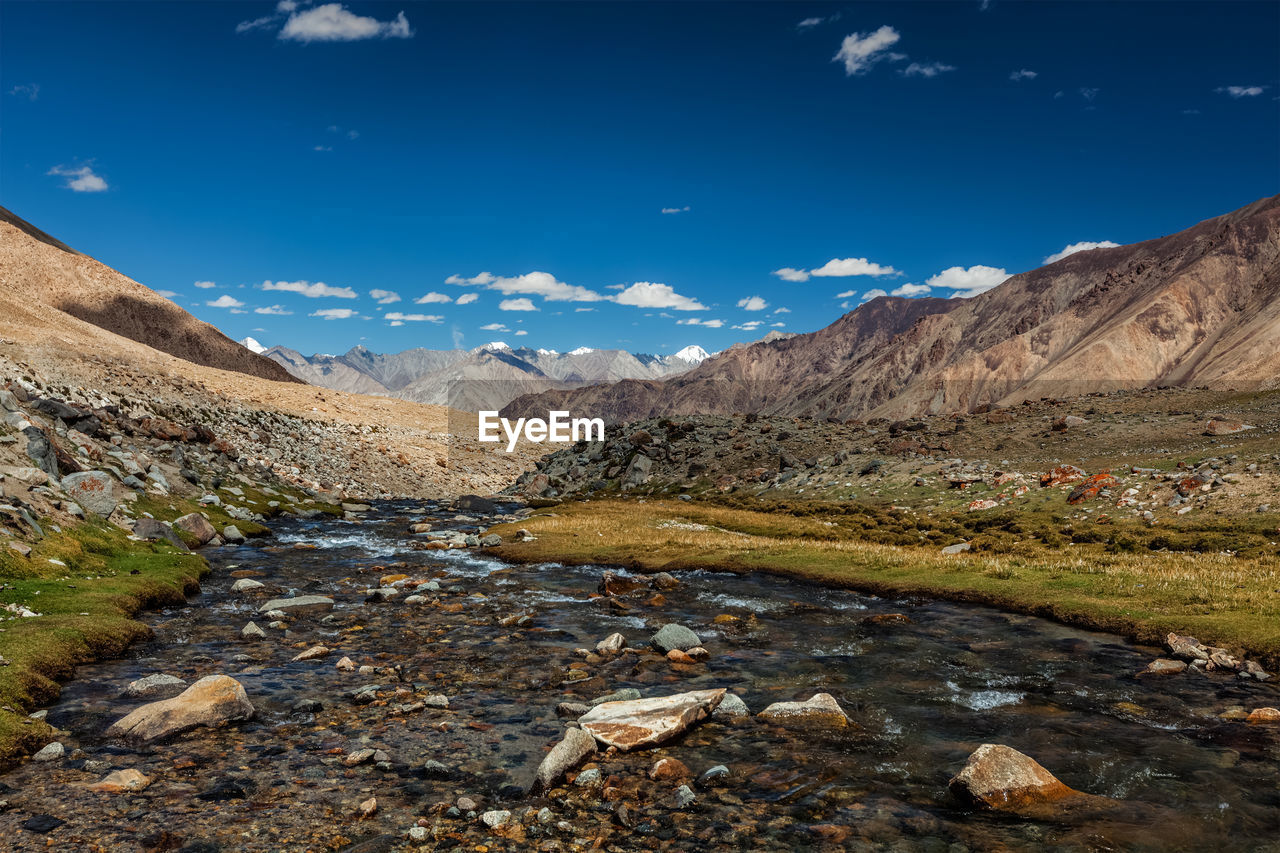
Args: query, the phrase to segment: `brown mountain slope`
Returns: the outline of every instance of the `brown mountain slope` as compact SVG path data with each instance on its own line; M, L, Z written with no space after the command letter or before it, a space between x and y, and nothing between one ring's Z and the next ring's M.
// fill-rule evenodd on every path
M875 299L814 334L731 350L677 379L663 382L628 383L520 398L508 407L507 413L525 415L557 407L614 421L668 414L756 412L823 417L903 416L969 410L983 403L1011 403L1030 398L1070 396L1094 390L1170 385L1248 388L1280 386L1280 197L1271 197L1169 236L1121 247L1077 253L1048 266L1015 276L995 289L969 299Z
M93 259L78 253L0 206L0 298L10 318L40 328L61 329L80 320L193 363L283 382L299 382L272 360L256 355L153 291Z

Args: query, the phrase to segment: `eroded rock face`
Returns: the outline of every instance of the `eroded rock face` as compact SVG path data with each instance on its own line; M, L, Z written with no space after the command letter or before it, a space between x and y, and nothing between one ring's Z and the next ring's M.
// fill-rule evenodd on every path
M106 732L108 737L120 737L137 742L149 742L199 726L215 726L223 723L248 719L255 715L255 709L241 684L227 675L211 675L198 680L178 696L141 706L109 727Z
M783 702L773 703L760 712L759 716L769 722L785 726L822 726L845 727L851 724L847 715L834 697L826 693L819 693L802 702Z
M950 790L959 798L969 803L991 809L1017 811L1031 805L1056 802L1084 795L1068 787L1032 758L1008 746L993 744L982 744L970 757L965 766L949 783Z
M669 696L625 701L605 702L596 706L579 720L580 726L596 740L624 751L658 745L678 736L694 724L710 715L725 696L725 689L714 689L688 692Z
M597 749L595 738L583 730L571 728L566 730L563 740L550 751L538 767L533 785L533 793L550 789L568 770L576 766L587 756L595 753Z

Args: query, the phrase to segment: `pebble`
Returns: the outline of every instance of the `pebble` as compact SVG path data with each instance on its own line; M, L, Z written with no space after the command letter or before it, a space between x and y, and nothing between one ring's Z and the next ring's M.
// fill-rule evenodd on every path
M484 823L491 828L496 828L507 824L511 818L511 812L508 810L492 810L484 812L481 818Z

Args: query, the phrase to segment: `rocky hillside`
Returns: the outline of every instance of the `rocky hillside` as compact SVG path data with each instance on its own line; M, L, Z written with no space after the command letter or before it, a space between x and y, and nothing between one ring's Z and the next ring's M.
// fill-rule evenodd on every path
M82 323L92 325L189 362L278 381L297 382L293 376L269 360L251 352L150 289L91 258L77 252L8 211L0 207L0 298L10 322L22 324L31 330L68 331Z
M514 349L502 342L491 342L475 349L434 350L418 348L392 354L378 354L360 345L340 356L320 354L307 356L281 345L262 350L262 354L309 384L357 393L384 395L471 411L499 409L518 396L553 389L562 389L635 378L662 378L688 372L710 356L699 346L689 346L668 357L583 347L567 352L523 347Z
M558 408L619 422L654 416L702 413L746 413L846 418L883 416L895 419L913 415L970 411L983 404L1013 404L1025 399L1058 398L1104 389L1202 385L1225 388L1272 388L1280 385L1280 197L1272 197L1169 236L1126 246L1077 253L1040 269L1014 276L994 289L970 299L874 299L819 332L728 351L673 380L629 382L513 400L505 415L530 415Z

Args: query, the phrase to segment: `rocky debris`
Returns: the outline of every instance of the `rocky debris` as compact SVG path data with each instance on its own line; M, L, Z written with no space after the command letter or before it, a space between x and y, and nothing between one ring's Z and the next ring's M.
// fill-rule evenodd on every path
M334 603L333 599L318 595L303 595L286 598L273 599L265 603L258 608L258 613L269 613L273 611L280 611L290 614L308 614L326 612L333 609Z
M851 725L851 721L834 697L826 693L817 693L804 702L776 702L767 707L757 715L766 721L789 727L796 726L818 726L845 727Z
M1228 671L1237 673L1240 678L1267 682L1273 677L1255 661L1247 660L1237 657L1225 648L1206 646L1193 637L1171 633L1166 636L1165 645L1169 652L1177 659L1188 662L1190 669L1200 672Z
M114 486L112 478L109 474L99 471L85 471L70 474L63 478L61 484L68 496L86 510L104 518L110 516L115 510L118 504L114 494Z
M1187 670L1187 664L1183 661L1164 659L1158 659L1151 662L1145 669L1138 673L1139 676L1150 675L1167 675L1178 674Z
M1210 419L1206 423L1202 434L1208 436L1226 436L1255 428L1241 422L1222 419Z
M160 697L169 698L182 692L187 687L187 682L180 678L168 674L158 673L135 680L126 687L124 695L131 698L149 698Z
M550 789L570 770L583 761L586 757L595 753L597 748L595 738L582 729L570 728L565 731L564 737L547 755L538 767L533 785L532 794Z
M1058 466L1040 477L1040 484L1041 488L1048 488L1073 483L1086 478L1088 474L1077 466L1067 464Z
M1117 479L1111 475L1109 471L1103 471L1090 476L1074 487L1067 498L1067 503L1073 505L1078 504L1096 498L1105 490L1113 488L1118 485Z
M329 655L331 650L327 647L322 645L316 645L300 653L293 658L291 662L302 662L321 659Z
M216 726L224 723L250 719L256 712L240 683L226 675L212 675L199 679L178 696L141 706L111 725L106 731L107 737L118 737L137 742L149 742L200 726Z
M626 646L626 638L620 633L615 632L599 642L596 646L597 653L603 655L612 655L620 653Z
M266 634L264 630L254 622L250 621L241 629L241 636L243 640L254 641L266 639Z
M695 723L709 716L719 704L727 691L723 689L696 691L654 698L607 702L595 706L578 721L581 728L597 740L622 751L659 745L680 735Z
M690 649L699 647L701 642L697 635L691 630L684 626L673 623L664 624L650 639L650 644L665 655L673 650L685 652Z
M128 768L111 772L101 780L88 786L89 790L105 793L137 793L147 788L151 783L151 779L135 769Z
M183 531L192 537L198 545L202 546L210 543L217 535L217 531L204 516L199 513L190 513L174 520L173 527Z
M646 586L643 579L621 575L612 571L605 571L602 575L598 587L600 594L608 596L624 595Z

